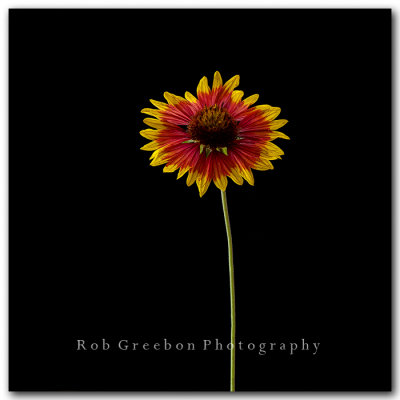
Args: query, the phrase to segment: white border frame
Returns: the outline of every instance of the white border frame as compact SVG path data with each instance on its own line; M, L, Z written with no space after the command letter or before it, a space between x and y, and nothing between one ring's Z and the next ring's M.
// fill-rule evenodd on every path
M49 400L58 398L87 400L100 398L106 400L113 400L120 398L149 399L166 397L171 398L192 397L210 399L218 399L232 394L202 393L176 393L112 392L62 392L12 393L8 392L8 8L174 8L392 8L393 16L393 83L393 104L392 108L393 140L393 239L393 338L396 339L398 328L398 319L396 315L399 308L399 295L395 292L399 289L398 256L399 240L398 229L400 220L396 205L399 198L399 187L398 182L400 163L395 156L399 154L398 125L398 103L399 83L396 73L399 66L398 57L399 30L396 25L399 4L392 1L353 0L321 1L282 0L276 1L248 0L244 1L234 0L195 0L191 1L183 0L146 0L137 1L131 0L88 0L84 1L63 0L41 1L26 0L22 1L2 0L0 7L0 120L1 124L0 143L0 283L2 287L0 309L0 350L2 355L0 363L0 399L7 399L15 397L45 399ZM377 399L385 397L400 398L397 386L398 382L398 362L399 358L398 347L394 340L393 347L393 393L334 393L310 392L300 393L284 393L265 392L250 394L235 393L235 398L260 397L271 399L313 398L326 397L333 399L349 399L360 398Z

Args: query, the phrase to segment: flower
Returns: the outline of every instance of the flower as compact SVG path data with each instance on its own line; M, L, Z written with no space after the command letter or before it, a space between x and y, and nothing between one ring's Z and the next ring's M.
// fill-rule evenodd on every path
M209 87L207 77L202 77L197 88L197 98L187 91L184 98L167 92L163 93L167 103L151 100L149 101L158 109L144 108L141 112L156 118L145 118L143 122L154 129L141 130L140 134L151 141L140 149L153 152L150 158L152 167L165 164L163 172L172 172L178 170L178 180L188 171L187 186L197 183L200 197L204 195L212 180L221 191L226 191L228 177L241 186L244 178L250 185L255 185L252 169L259 170L274 169L271 161L279 158L285 153L271 141L277 138L290 138L277 130L288 122L286 119L275 120L282 109L268 105L251 106L258 100L259 95L255 94L243 100L244 91L234 90L239 84L239 75L234 76L224 84L218 70L214 75L212 88Z

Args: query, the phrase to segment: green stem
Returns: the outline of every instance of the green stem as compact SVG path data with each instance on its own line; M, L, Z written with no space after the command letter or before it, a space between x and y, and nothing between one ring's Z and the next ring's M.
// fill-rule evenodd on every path
M225 223L228 243L229 276L230 284L230 294L231 316L231 341L230 374L230 391L235 393L235 346L236 324L235 301L234 272L233 261L233 256L232 237L228 209L227 201L226 192L221 190L221 196Z

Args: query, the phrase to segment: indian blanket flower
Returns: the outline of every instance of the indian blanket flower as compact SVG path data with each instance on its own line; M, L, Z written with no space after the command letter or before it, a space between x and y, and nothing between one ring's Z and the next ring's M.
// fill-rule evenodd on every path
M202 78L197 87L197 98L189 92L185 92L185 98L167 92L163 93L167 103L154 100L149 100L157 109L145 108L140 111L155 118L144 118L144 123L154 129L141 130L140 134L151 141L140 149L153 152L150 158L152 167L165 164L163 171L168 173L178 170L178 179L188 172L186 182L189 187L196 182L201 198L208 189L211 181L222 191L227 190L227 177L240 186L245 179L250 185L255 185L252 170L265 170L274 169L271 161L280 158L285 153L271 141L277 138L290 138L277 130L289 122L285 119L276 119L282 109L268 105L251 106L258 100L259 95L255 94L242 100L243 91L234 89L239 85L239 75L234 76L223 84L220 72L216 71L211 89L206 76Z
M239 84L239 76L236 75L223 84L220 73L216 71L211 89L206 77L202 77L197 88L197 98L187 91L184 98L167 92L163 93L167 103L154 100L149 100L157 109L146 108L141 111L155 118L145 118L144 122L153 129L142 130L140 134L151 141L140 149L152 151L150 166L164 165L164 172L172 172L178 170L178 179L187 172L187 185L191 186L195 181L198 186L200 197L204 195L212 181L220 189L228 244L228 253L231 313L230 390L235 392L235 366L236 320L232 237L228 209L226 190L229 176L237 185L243 185L243 179L253 186L254 180L252 169L265 170L274 169L271 160L280 159L284 152L271 141L277 138L290 139L285 135L277 130L288 122L284 119L276 120L281 108L265 105L251 106L257 101L259 96L255 94L242 100L244 93L235 89Z

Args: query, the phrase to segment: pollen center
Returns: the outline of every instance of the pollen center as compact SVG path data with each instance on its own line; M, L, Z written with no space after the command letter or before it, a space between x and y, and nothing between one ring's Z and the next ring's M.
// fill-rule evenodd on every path
M210 107L205 107L197 113L189 124L187 129L193 140L197 141L211 149L222 148L226 147L233 143L236 139L238 134L237 121L235 121L229 113L217 105L214 105Z

